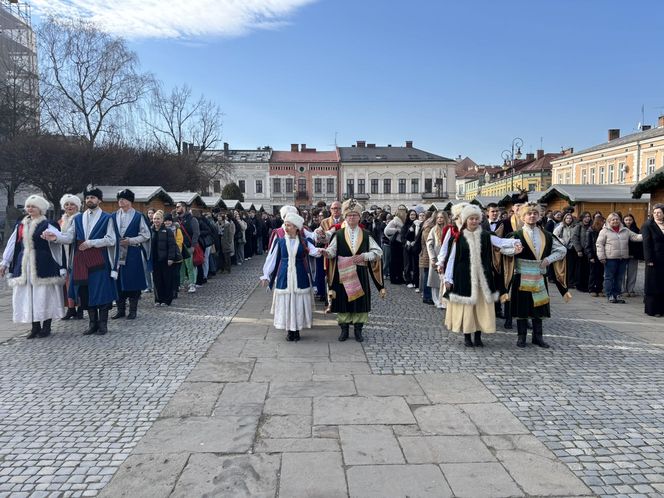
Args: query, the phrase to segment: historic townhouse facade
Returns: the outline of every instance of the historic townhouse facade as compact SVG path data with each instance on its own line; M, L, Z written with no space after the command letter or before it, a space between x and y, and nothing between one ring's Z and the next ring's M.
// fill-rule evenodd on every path
M553 184L568 184L633 185L664 166L664 116L659 116L658 127L642 126L641 131L620 137L620 129L609 129L607 142L574 153L573 149L566 151L564 155L552 162L553 170Z
M393 212L400 203L409 206L454 198L456 185L455 174L456 161L415 148L412 141L407 141L405 146L378 146L358 140L355 145L350 147L337 147L341 164L341 186L344 198L353 197L364 202L369 206L376 205L382 207L389 205Z
M271 187L271 208L275 213L281 205L292 204L302 208L310 207L320 201L324 201L328 205L339 198L339 157L337 151L318 151L314 148L309 148L304 144L291 144L291 151L273 151L269 167Z

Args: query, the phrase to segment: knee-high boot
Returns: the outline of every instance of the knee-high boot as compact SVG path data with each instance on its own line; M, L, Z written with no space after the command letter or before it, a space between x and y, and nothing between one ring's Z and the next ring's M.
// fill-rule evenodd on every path
M355 340L358 342L363 342L364 340L362 333L363 325L363 323L355 323L354 326L354 332Z
M109 311L108 307L105 306L99 309L98 335L105 335L108 331L108 319Z
M542 319L538 318L533 318L532 321L533 330L532 337L532 343L540 347L545 348L550 348L550 345L543 340L543 326Z
M349 330L350 324L346 323L341 323L343 324L339 324L341 329L341 333L338 339L341 343L342 342L347 340L349 336Z
M139 297L130 297L129 300L129 312L126 319L131 320L136 319L137 315L137 310Z
M37 322L32 322L32 325L31 330L28 336L27 335L27 339L33 339L39 337L39 335L41 331L41 327L40 322L36 321Z
M51 333L51 329L52 321L53 320L49 319L43 321L40 334L38 335L41 337L48 337Z
M99 317L98 310L95 306L95 308L88 308L89 324L89 328L82 335L89 335L94 334L98 331L99 327Z
M527 324L525 319L517 319L517 331L518 335L517 342L517 347L524 348L526 347Z
M113 319L118 319L126 316L126 299L124 298L119 298L116 302L117 308L116 313L110 318Z

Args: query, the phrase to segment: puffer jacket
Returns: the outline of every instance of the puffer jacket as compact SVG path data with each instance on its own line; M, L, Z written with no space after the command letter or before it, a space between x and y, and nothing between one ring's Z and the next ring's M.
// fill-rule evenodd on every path
M573 241L573 234L575 227L574 225L565 225L565 223L561 223L553 230L553 234L557 236L568 250L574 248Z
M614 231L607 222L604 227L599 233L596 244L597 255L599 260L618 259L629 259L629 241L642 242L642 235L633 232L621 224L618 232Z
M585 225L581 222L574 227L572 238L572 242L574 247L577 252L583 252L587 246L588 242L588 231L591 224Z

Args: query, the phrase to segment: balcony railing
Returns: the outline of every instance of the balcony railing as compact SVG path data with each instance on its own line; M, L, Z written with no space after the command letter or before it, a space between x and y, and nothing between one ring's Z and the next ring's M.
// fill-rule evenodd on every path
M305 191L297 191L295 195L295 198L299 200L304 199L308 199L308 193Z
M448 199L449 197L448 193L446 192L437 192L433 191L435 192L426 192L422 193L422 199L425 200L435 200Z

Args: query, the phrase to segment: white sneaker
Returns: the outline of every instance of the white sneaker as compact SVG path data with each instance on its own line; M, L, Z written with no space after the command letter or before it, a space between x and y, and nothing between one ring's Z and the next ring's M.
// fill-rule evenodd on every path
M419 287L418 289L417 287L415 290L416 293L419 293L420 291Z
M413 288L415 287L414 284L410 283L408 285L407 283L407 288Z
M195 293L196 291L196 286L194 285L190 285L188 291L188 293Z

